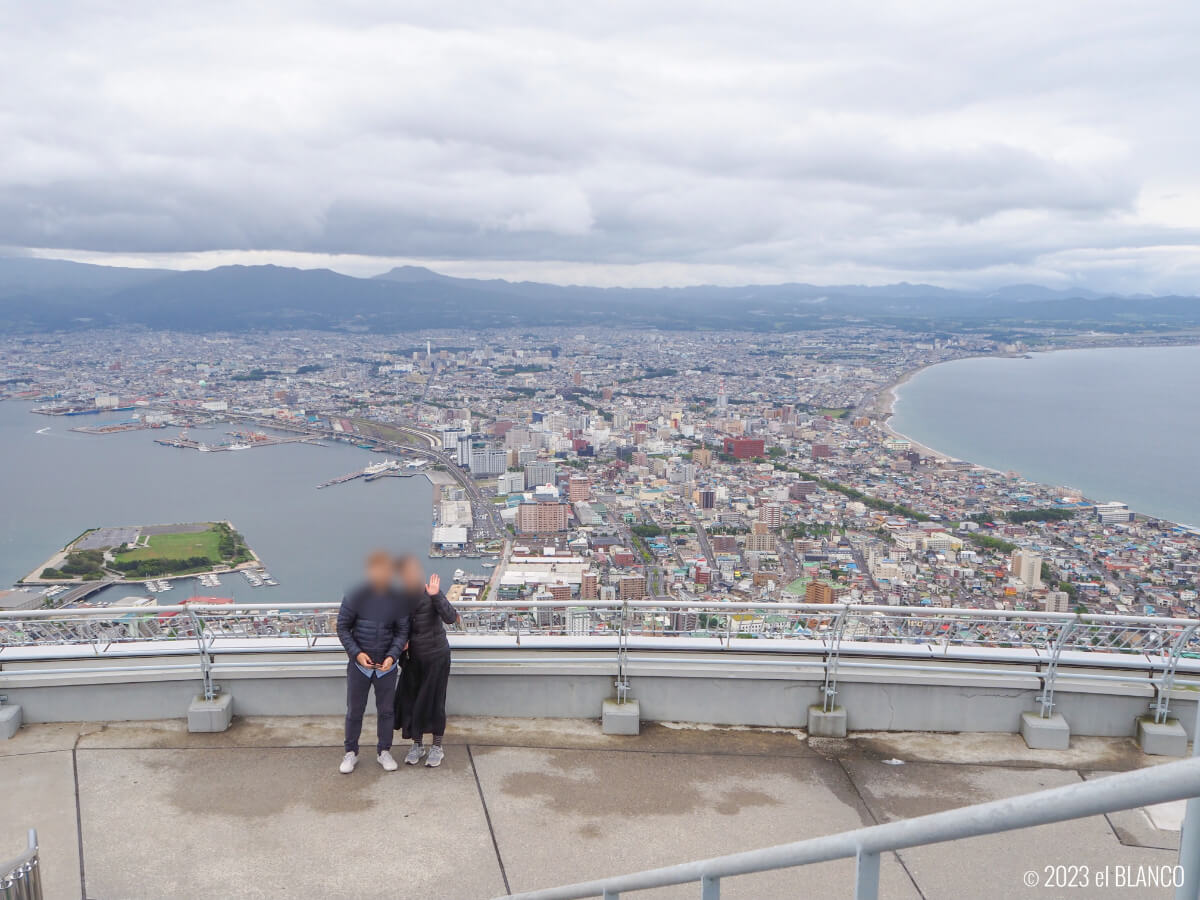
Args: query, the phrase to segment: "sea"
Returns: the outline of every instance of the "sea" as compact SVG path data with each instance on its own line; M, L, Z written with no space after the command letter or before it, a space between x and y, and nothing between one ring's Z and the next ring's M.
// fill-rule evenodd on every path
M1070 488L1095 501L1123 501L1139 513L1200 527L1200 346L1069 350L1014 357L969 358L936 365L920 371L898 389L891 428L943 454L1003 471L1015 471L1033 481Z
M478 559L428 559L431 535L433 487L425 476L353 481L319 490L316 485L379 461L381 455L340 443L292 444L208 453L157 445L154 438L177 436L175 427L94 436L72 431L72 427L129 421L131 412L58 418L30 413L30 403L0 401L0 586L7 586L26 575L86 529L107 525L139 525L228 520L241 532L279 586L252 587L240 573L220 575L220 587L202 587L196 579L179 579L171 591L158 594L160 604L174 603L196 595L228 597L244 602L336 602L359 577L365 553L375 548L416 553L446 580L458 569L483 572ZM233 425L218 425L211 430L192 429L189 436L213 444L227 439ZM95 596L106 601L148 593L138 585L116 585Z

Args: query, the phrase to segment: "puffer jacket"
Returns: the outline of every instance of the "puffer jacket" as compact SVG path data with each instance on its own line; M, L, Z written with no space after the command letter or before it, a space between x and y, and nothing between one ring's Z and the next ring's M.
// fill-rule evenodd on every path
M337 628L339 639L351 659L364 652L376 663L381 663L388 657L399 661L401 651L409 639L412 613L412 600L399 591L393 589L379 594L368 585L363 585L346 594L339 610Z
M458 612L441 591L433 598L424 590L407 595L412 614L409 653L418 659L430 658L449 651L449 645L444 624L453 624L458 618Z

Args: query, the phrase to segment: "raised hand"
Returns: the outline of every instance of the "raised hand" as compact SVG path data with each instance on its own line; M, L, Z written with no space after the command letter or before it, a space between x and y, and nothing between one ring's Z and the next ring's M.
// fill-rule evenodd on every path
M440 576L435 573L430 576L428 584L426 586L426 591L430 597L436 596L440 591Z

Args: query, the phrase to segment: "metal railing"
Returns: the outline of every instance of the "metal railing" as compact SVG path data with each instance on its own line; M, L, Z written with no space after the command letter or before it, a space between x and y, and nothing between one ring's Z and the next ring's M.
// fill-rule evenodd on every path
M39 852L37 836L35 829L30 829L28 833L28 845L26 850L14 859L0 863L0 900L42 900L42 893Z
M1169 717L1171 692L1178 686L1200 687L1200 681L1180 679L1181 661L1200 656L1200 621L1150 617L915 607L645 600L624 602L498 601L460 604L462 623L452 629L452 641L460 645L478 638L509 640L515 646L536 637L540 646L569 647L573 640L595 652L611 652L618 697L630 693L630 672L647 648L732 651L777 652L791 661L818 665L824 708L835 706L841 676L870 670L950 673L953 660L970 660L974 674L983 674L980 663L996 663L990 674L1008 674L1000 666L1015 663L1033 666L1039 681L1038 707L1042 716L1052 715L1062 665L1069 664L1071 681L1129 681L1135 669L1154 690L1150 711L1159 723ZM215 671L242 665L215 656L246 650L308 651L337 649L336 603L261 604L241 604L122 607L0 612L0 663L34 653L37 658L107 656L105 672L151 668L195 671L206 696L215 695ZM173 666L138 662L138 652L151 649L189 655L194 661ZM303 653L271 665L313 664ZM1183 676L1200 674L1200 666L1187 665Z
M1100 815L1176 800L1188 799L1178 866L1171 867L1166 886L1176 888L1176 900L1195 900L1200 889L1200 827L1195 814L1200 812L1200 771L1200 758L1194 758L1029 794L812 839L576 884L515 894L508 900L578 900L601 897L605 900L619 900L621 894L698 882L702 900L719 900L723 879L841 859L855 859L855 900L878 900L881 854L910 848Z

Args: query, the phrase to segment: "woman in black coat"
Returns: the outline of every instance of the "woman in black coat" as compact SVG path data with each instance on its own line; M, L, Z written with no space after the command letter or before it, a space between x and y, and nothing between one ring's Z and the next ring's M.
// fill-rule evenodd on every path
M433 574L426 585L420 561L408 555L397 562L398 576L413 608L407 657L404 661L396 701L395 727L402 730L403 737L414 742L405 759L407 765L417 765L424 756L426 767L439 767L444 757L442 743L446 725L445 705L451 658L445 625L458 621L458 613L440 590L440 576ZM423 740L425 733L433 734L432 745L426 758Z

